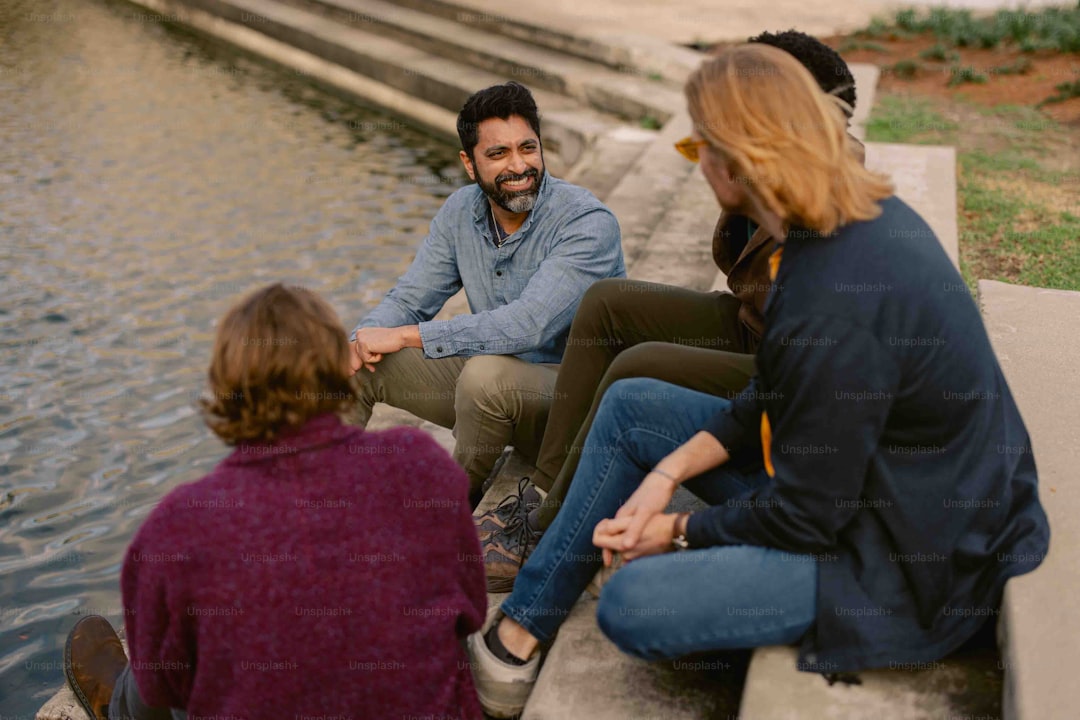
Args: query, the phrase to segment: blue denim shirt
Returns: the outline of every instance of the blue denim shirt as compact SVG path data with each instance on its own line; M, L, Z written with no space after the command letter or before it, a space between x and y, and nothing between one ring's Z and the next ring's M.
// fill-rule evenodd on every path
M413 263L384 299L356 327L395 327L418 324L426 358L481 355L514 355L528 362L560 363L572 319L585 290L598 279L626 276L618 223L612 212L589 191L545 174L536 204L519 230L510 236L499 249L494 245L488 220L490 209L487 197L476 183L452 193L435 217ZM432 320L443 304L463 286L472 313L443 321Z

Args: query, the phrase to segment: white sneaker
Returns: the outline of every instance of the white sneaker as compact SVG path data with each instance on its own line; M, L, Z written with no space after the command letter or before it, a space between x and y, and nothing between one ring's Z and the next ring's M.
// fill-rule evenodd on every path
M521 713L537 679L540 659L538 652L525 665L517 666L500 661L488 648L483 635L503 615L497 606L489 609L482 629L468 637L467 643L475 685L480 702L485 712L494 718L511 718Z

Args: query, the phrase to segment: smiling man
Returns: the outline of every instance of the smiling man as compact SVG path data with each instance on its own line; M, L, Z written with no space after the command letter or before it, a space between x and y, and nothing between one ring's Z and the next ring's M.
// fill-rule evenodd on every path
M467 100L456 121L465 171L475 183L454 193L436 215L412 265L377 307L363 318L354 332L353 366L361 385L357 424L366 425L376 402L385 402L455 431L455 456L470 477L473 506L479 501L481 486L506 445L512 445L534 461L546 421L571 321L584 292L598 279L626 276L619 229L615 216L589 191L549 176L545 171L537 108L529 90L514 81L477 92ZM432 320L450 297L464 287L472 313L441 321Z

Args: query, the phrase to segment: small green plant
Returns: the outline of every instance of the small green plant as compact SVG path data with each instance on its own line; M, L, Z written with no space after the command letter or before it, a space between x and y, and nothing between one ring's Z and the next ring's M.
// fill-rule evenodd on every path
M1031 60L1026 57L1020 57L1014 62L1004 65L994 67L989 70L990 74L995 75L1003 75L1026 74L1031 71L1032 65Z
M861 50L884 53L888 51L886 47L879 43L873 42L862 42L849 40L842 44L837 51L841 53L853 52Z
M663 81L663 76L661 72L655 71L649 71L646 76L648 80L653 81Z
M889 34L890 30L890 25L884 20L880 18L873 18L868 27L861 31L862 35L873 38L882 38Z
M983 84L987 82L989 77L979 72L974 67L968 66L953 66L950 70L950 78L946 86L952 87L963 84Z
M918 33L923 31L922 23L919 21L916 10L912 9L906 9L897 12L895 18L895 23L898 28L906 31Z
M920 64L912 60L901 60L893 65L891 69L894 74L899 78L907 80L914 79L918 74L921 68Z
M975 18L970 11L934 7L925 14L910 9L898 11L890 22L876 17L868 27L858 33L860 37L883 38L909 37L914 34L930 33L948 48L957 47L991 48L1010 44L1026 52L1049 50L1064 52L1080 52L1080 2L1072 7L1053 7L1036 10L1000 10L991 16Z
M656 117L650 115L642 116L639 121L640 126L645 129L658 130L663 126Z
M959 53L949 50L945 45L939 43L920 52L919 56L924 59L929 60L943 62L954 61L959 59Z
M1073 81L1059 84L1054 87L1059 93L1049 97L1038 103L1035 107L1041 107L1048 104L1063 102L1072 98L1080 97L1080 81Z

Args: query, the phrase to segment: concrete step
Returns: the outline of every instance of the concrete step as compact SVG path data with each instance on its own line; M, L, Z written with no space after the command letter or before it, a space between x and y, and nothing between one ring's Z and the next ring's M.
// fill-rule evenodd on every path
M745 654L729 654L665 662L647 662L623 654L601 633L596 621L597 600L584 594L561 627L556 640L544 659L537 683L524 709L521 720L563 720L567 718L588 718L592 720L658 719L677 720L735 717L745 668Z
M357 29L312 12L270 0L188 0L187 6L171 0L136 0L138 4L160 11L174 11L186 24L236 43L288 67L302 61L306 73L312 57L327 64L314 79L349 77L351 83L367 90L374 80L375 102L386 96L394 97L393 109L426 124L433 121L435 131L448 138L456 138L456 114L467 97L478 89L505 81L506 77L445 59L378 34ZM613 118L586 107L570 97L538 89L534 93L544 119L544 133L549 149L561 156L560 170L570 167L595 137L620 123ZM412 105L435 112L412 113Z
M445 0L397 0L397 4L460 23L470 24L483 31L518 40L604 65L610 68L651 78L659 77L678 84L684 82L686 75L699 64L704 54L651 36L620 32L606 33L590 26L588 33L560 29L532 21L533 13L512 7L501 7L494 13L490 8Z
M593 142L579 158L576 164L563 177L568 181L582 186L588 189L605 203L616 187L631 170L638 159L658 137L657 131L627 126L615 127L597 135Z
M35 720L93 720L81 707L74 692L65 681L63 685L35 714ZM128 648L123 617L107 617L120 637L124 653L128 655ZM76 619L70 624L73 626Z
M890 175L895 185L895 193L921 215L937 236L954 265L959 266L958 254L956 155L954 148L943 146L920 146L878 143L866 143L866 167Z
M998 627L1005 678L1003 717L1007 720L1075 717L1080 701L1080 687L1075 680L1075 670L1080 664L1080 619L1071 603L1080 581L1076 559L1080 546L1080 485L1077 481L1080 453L1077 438L1080 427L1080 377L1075 364L1080 355L1080 292L1059 291L979 280L978 297L989 336L1030 435L1039 473L1039 496L1052 528L1051 548L1043 564L1033 572L1010 580L1006 586Z
M865 140L865 126L870 116L876 93L876 88L880 75L880 69L875 65L859 63L850 63L849 67L855 79L856 89L856 104L851 122L850 133L859 140Z
M775 646L755 650L749 669L738 717L742 720L800 720L804 718L828 718L832 720L940 720L944 718L996 718L1000 716L1001 681L997 655L993 648L972 649L937 662L923 664L919 667L875 670L857 673L858 685L840 681L830 684L822 674L801 672L796 669L797 651L795 647Z
M688 114L683 110L673 116L604 200L616 216L620 225L625 262L629 270L644 251L657 226L669 208L675 203L679 190L695 170L695 166L677 153L672 145L691 133L691 124Z
M448 19L380 0L287 0L291 4L316 10L340 22L405 43L412 47L509 78L517 79L529 85L572 97L586 106L636 122L648 116L663 122L670 116L681 97L679 88L658 78L651 80L636 73L622 72L561 52L488 31L475 23Z
M718 273L712 253L712 237L720 212L714 193L702 174L695 169L687 177L656 225L646 243L634 260L627 273L633 278L707 292Z

